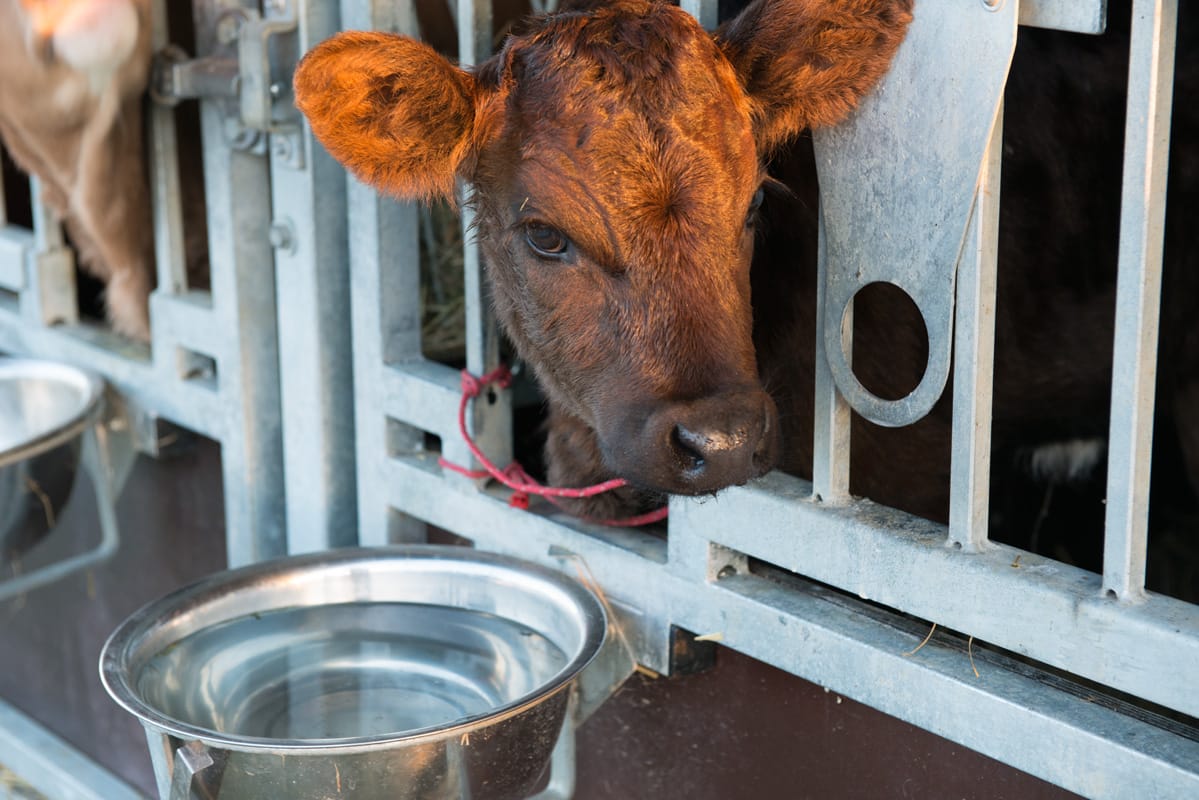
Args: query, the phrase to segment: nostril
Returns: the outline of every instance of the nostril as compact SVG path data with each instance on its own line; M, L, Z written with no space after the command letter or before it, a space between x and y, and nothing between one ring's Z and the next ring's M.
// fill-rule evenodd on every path
M683 459L685 468L692 471L702 469L705 465L704 446L706 442L706 438L677 423L672 429L671 442L676 453Z
M753 467L756 471L761 472L769 468L773 459L770 419L767 415L764 421L762 430L752 453L751 462Z

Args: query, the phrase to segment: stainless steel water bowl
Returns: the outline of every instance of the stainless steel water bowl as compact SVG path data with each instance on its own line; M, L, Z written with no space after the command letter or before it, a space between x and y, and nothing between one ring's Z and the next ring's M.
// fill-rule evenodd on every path
M0 566L8 565L48 535L71 494L78 471L82 434L96 419L101 407L102 385L98 379L80 370L64 365L28 359L0 358Z
M607 627L603 607L589 591L557 572L513 559L458 547L410 546L343 550L292 557L222 573L171 594L136 613L112 634L101 655L101 677L111 696L146 726L161 797L236 800L345 797L360 800L416 798L520 798L532 792L542 777L565 716L570 685L601 648Z

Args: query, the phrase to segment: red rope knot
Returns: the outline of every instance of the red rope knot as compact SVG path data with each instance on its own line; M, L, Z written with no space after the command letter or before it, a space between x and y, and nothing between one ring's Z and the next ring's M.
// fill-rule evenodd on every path
M475 376L465 369L461 373L461 390L465 398L474 398L479 396L485 386L495 384L497 388L506 389L511 385L512 373L506 365L501 365L480 377Z
M560 498L585 498L626 486L628 482L619 478L586 487L568 488L543 486L530 476L517 461L501 470L484 455L467 430L466 411L470 400L479 396L485 386L493 384L502 389L510 385L513 376L507 366L502 365L482 376L476 377L464 369L461 374L461 398L458 414L459 431L473 456L484 467L484 471L472 471L439 457L439 464L445 468L474 479L490 476L513 491L508 504L523 509L528 509L530 495L541 496L560 506ZM598 520L583 518L587 521L608 525L625 527L645 525L667 518L667 507L631 518Z

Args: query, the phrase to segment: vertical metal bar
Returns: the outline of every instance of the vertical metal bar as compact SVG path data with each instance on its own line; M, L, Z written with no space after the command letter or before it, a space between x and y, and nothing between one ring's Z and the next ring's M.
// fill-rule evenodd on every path
M187 284L179 167L177 155L177 134L174 109L151 102L149 106L149 172L151 185L157 282L157 292L177 294L183 291ZM155 0L152 15L152 49L157 52L169 43L166 0Z
M412 427L388 422L385 382L378 377L381 371L420 357L419 247L416 204L401 204L379 197L375 191L350 177L347 189L352 304L359 545L384 545L398 538L409 540L420 537L395 531L394 517L387 509L384 465L392 453L420 450L423 440L422 432Z
M24 289L21 296L22 313L27 320L37 325L47 325L56 323L73 323L78 321L77 281L75 271L74 252L66 244L61 225L45 205L41 197L41 181L31 176L30 186L35 246L28 254L29 261L25 268Z
M30 180L31 204L32 218L37 251L45 252L63 247L65 242L61 226L42 200L41 182L38 178L31 176Z
M817 289L817 309L814 371L815 385L815 409L813 455L813 493L817 498L826 502L842 502L849 497L851 426L852 415L850 406L837 390L819 332L825 330L827 266L826 236L822 209L819 213ZM842 326L842 345L850 354L852 345L853 306L850 300Z
M1104 592L1125 601L1140 598L1144 585L1158 328L1159 322L1166 186L1178 0L1134 0L1131 34L1113 366L1112 403L1110 422L1103 583Z
M353 365L350 338L349 272L346 245L346 179L344 171L319 144L306 126L299 132L287 127L271 134L272 236L274 243L279 340L285 344L279 363L282 391L288 549L291 554L355 544L357 516L354 460ZM267 18L295 18L300 52L336 33L340 23L338 5L298 0L267 3ZM295 158L294 147L303 151L302 159Z
M487 299L479 246L468 234L464 239L464 282L466 333L466 368L475 375L482 375L499 365L499 334ZM487 394L488 402L475 402L472 420L472 432L482 449L497 463L504 464L512 459L510 399L506 393ZM465 68L475 66L488 57L492 49L492 10L490 0L458 0L459 62ZM461 217L463 232L471 231L474 211L468 204L463 207ZM466 450L456 446L446 450L448 457L456 459L466 456ZM465 193L470 189L461 185L460 190Z
M470 68L484 60L492 53L492 39L493 17L491 0L457 0L457 12L459 55L459 63L464 68Z
M705 29L710 30L714 29L719 21L719 5L717 0L680 0L679 4L682 9L696 18Z
M959 264L956 288L951 481L950 490L949 542L966 551L977 552L987 540L997 265L1003 113L1001 104L984 158L972 214Z
M270 177L266 156L252 144L236 150L233 145L232 121L221 101L201 100L201 120L213 306L213 346L217 360L219 387L226 400L226 417L220 423L228 564L234 567L286 553L279 364L274 266L270 242L261 234L270 228ZM196 19L197 51L201 57L214 50L217 22L227 7L208 0L197 0L193 7ZM156 366L165 381L177 381L174 346L156 333L155 346ZM255 0L240 0L247 7L257 7Z
M479 249L469 236L464 236L464 283L466 314L466 353L467 369L476 374L481 374L492 368L498 361L498 341L487 309ZM458 0L459 61L463 68L475 66L491 53L492 6L488 0ZM462 212L462 226L464 231L470 231L474 211L467 205Z
M421 358L421 315L418 216L416 203L399 203L379 196L375 190L347 175L348 245L352 318L358 523L358 542L362 545L381 545L396 541L424 540L424 524L388 509L385 464L391 453L421 449L424 433L413 427L387 421L388 400L379 372ZM341 20L346 30L381 30L415 36L419 33L412 2L341 0Z

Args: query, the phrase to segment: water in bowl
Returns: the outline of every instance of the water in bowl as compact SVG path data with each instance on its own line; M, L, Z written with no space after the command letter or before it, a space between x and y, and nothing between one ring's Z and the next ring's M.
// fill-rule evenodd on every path
M154 657L138 672L137 689L146 702L171 718L220 733L266 739L321 740L381 736L438 727L494 709L536 690L566 665L566 655L543 635L516 622L486 613L441 606L395 603L355 603L285 609L242 617L189 634Z

